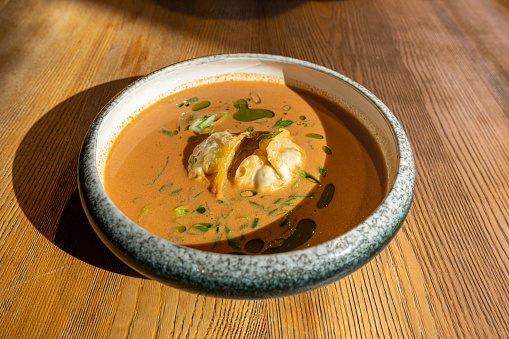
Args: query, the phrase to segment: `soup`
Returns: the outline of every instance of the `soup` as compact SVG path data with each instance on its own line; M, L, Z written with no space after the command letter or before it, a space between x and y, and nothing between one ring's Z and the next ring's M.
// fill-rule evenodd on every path
M347 111L335 103L309 91L276 83L256 81L230 81L197 86L171 95L148 107L120 133L110 150L104 172L105 189L116 206L133 221L158 236L178 244L207 251L236 254L266 254L284 252L319 244L343 234L369 216L381 202L387 191L387 174L386 165L377 143L364 126Z

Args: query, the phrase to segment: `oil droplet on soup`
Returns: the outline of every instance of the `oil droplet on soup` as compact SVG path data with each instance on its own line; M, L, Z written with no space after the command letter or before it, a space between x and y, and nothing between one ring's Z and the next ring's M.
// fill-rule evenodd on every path
M377 143L364 126L340 106L317 95L297 88L269 82L235 81L198 86L175 94L150 106L123 130L113 144L106 162L104 180L106 191L117 207L133 221L158 236L179 244L203 250L223 253L255 255L284 252L318 244L341 235L370 215L381 202L386 191L387 174L386 166ZM302 158L286 175L290 156L300 152ZM283 178L290 178L276 188L257 184ZM222 149L217 148L227 134L237 141L233 144ZM198 148L208 148L206 156L229 161L203 161ZM192 170L200 168L199 175L192 175ZM286 147L280 147L283 139L289 142Z

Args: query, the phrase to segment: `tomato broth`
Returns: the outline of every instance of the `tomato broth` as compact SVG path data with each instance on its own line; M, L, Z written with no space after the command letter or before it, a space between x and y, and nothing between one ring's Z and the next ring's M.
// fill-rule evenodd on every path
M276 83L256 81L227 81L193 87L165 98L147 108L125 127L114 142L105 165L104 182L107 193L118 208L133 221L158 236L178 244L208 251L237 254L263 254L283 252L315 245L334 238L346 232L369 216L382 201L387 189L387 174L386 165L377 143L365 127L349 112L335 103L309 91ZM272 192L260 192L235 186L233 177L240 162L259 147L261 139L270 139L282 129L290 131L291 141L302 148L304 162L297 175L286 186ZM190 177L188 171L194 148L211 135L226 130L233 134L249 132L251 136L243 141L228 172L228 179L221 194L215 193L206 185ZM211 116L212 124L198 124ZM201 126L198 131L192 126Z

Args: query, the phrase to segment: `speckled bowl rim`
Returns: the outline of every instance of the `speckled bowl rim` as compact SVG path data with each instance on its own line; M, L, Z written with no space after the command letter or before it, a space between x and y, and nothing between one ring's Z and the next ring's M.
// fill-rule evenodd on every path
M352 80L330 69L306 61L280 56L261 54L225 54L196 58L176 63L153 72L135 82L126 88L107 104L93 122L83 143L78 165L78 185L83 207L94 229L104 243L122 260L136 270L146 276L177 288L196 293L219 297L236 298L262 298L275 297L305 292L326 285L351 273L365 264L383 249L397 233L409 210L413 196L415 181L415 167L412 151L405 132L393 114L381 101L365 88ZM150 233L127 218L113 203L104 190L97 171L96 158L96 144L101 125L112 109L138 87L161 75L176 69L228 58L256 58L297 65L313 69L339 79L359 91L380 110L393 132L398 150L398 161L396 178L386 197L378 208L360 224L341 236L316 246L287 253L253 256L244 256L212 253L189 248L169 242Z

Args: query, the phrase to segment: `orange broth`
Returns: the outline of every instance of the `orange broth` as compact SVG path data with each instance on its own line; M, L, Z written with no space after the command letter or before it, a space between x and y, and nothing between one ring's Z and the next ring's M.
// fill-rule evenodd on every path
M387 190L387 172L384 160L377 143L364 126L342 107L313 93L281 84L251 81L236 81L201 85L172 95L150 106L123 130L113 144L106 162L104 180L106 191L117 207L133 221L158 236L178 244L213 252L241 254L277 253L315 245L334 238L346 232L371 214L381 202ZM320 182L297 175L292 183L275 192L246 197L245 190L235 186L232 180L239 162L258 147L254 139L243 143L238 153L224 190L224 196L217 196L201 183L189 178L187 168L193 149L211 133L222 131L237 133L253 130L256 135L273 133L284 127L290 132L292 141L304 150L304 164L301 170L314 176ZM189 129L190 123L202 115L228 111L226 118L198 135ZM251 121L238 121L233 116L238 110L240 98L251 109L266 109L274 113L274 117L266 117ZM334 191L331 201L324 208L319 202L327 185L329 196L333 185Z

